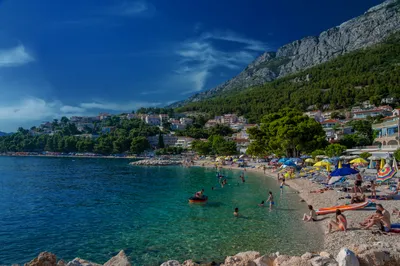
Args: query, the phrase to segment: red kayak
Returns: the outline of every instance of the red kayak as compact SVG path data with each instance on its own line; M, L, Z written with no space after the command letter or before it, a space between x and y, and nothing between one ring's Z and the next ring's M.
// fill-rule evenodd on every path
M361 209L366 207L366 206L370 204L370 202L368 201L364 201L366 202L350 204L346 205L336 206L325 208L321 208L317 210L316 209L316 214L319 215L323 215L328 214L335 213L337 209L338 209L343 212L345 211Z
M194 197L189 198L189 203L202 203L207 202L208 198L207 196L203 196L202 198Z

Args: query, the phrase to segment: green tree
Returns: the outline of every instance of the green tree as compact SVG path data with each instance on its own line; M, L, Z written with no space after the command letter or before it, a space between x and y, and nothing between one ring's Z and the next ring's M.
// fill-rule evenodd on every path
M165 147L164 142L163 136L160 131L159 135L158 144L158 148L164 148Z
M318 156L319 155L325 155L325 150L319 149L316 150L311 153L312 158L313 157L314 158Z
M137 137L133 138L131 144L130 148L131 152L135 154L139 154L143 152L147 149L150 148L150 145L147 139L144 137L138 136L140 137Z
M325 149L325 154L330 157L340 156L347 148L346 146L338 144L329 144Z
M372 154L368 152L364 152L359 155L359 156L364 159L367 159L372 156Z
M212 150L211 143L208 141L194 140L191 146L194 151L201 155L208 155L210 154Z
M399 161L400 161L400 149L398 149L393 153L395 154L393 154L396 160Z

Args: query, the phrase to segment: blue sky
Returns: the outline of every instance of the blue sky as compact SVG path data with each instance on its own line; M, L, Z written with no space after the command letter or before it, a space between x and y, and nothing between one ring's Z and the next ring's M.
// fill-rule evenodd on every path
M0 131L13 131L19 126L29 127L44 121L63 116L82 115L92 115L102 111L113 113L127 112L142 106L161 106L186 98L194 93L214 87L239 73L245 66L265 51L271 51L288 42L310 35L316 35L353 17L360 15L370 7L383 2L379 0L303 0L115 0L111 1L101 0L43 0L39 1L23 0L0 0Z

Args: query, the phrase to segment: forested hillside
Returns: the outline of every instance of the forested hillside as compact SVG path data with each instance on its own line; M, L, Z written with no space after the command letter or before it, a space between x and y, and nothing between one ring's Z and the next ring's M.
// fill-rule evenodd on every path
M287 77L281 78L269 83L244 90L220 95L214 98L188 104L176 110L178 112L194 111L205 112L213 116L228 113L235 113L239 115L245 115L252 122L259 122L263 115L271 112L275 112L285 107L295 108L305 111L309 107L313 105L319 108L326 104L330 104L330 109L348 108L366 100L379 105L383 98L391 97L400 98L400 34L395 34L382 43L369 48L356 51L339 57L328 62Z

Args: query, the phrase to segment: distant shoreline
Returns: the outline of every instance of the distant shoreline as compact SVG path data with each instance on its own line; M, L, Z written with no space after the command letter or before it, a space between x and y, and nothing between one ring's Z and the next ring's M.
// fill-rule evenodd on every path
M86 158L99 159L97 158L104 159L132 159L139 160L146 159L143 157L128 157L108 156L84 156L64 155L35 155L31 154L27 155L11 154L0 154L0 157L39 157L58 158Z

